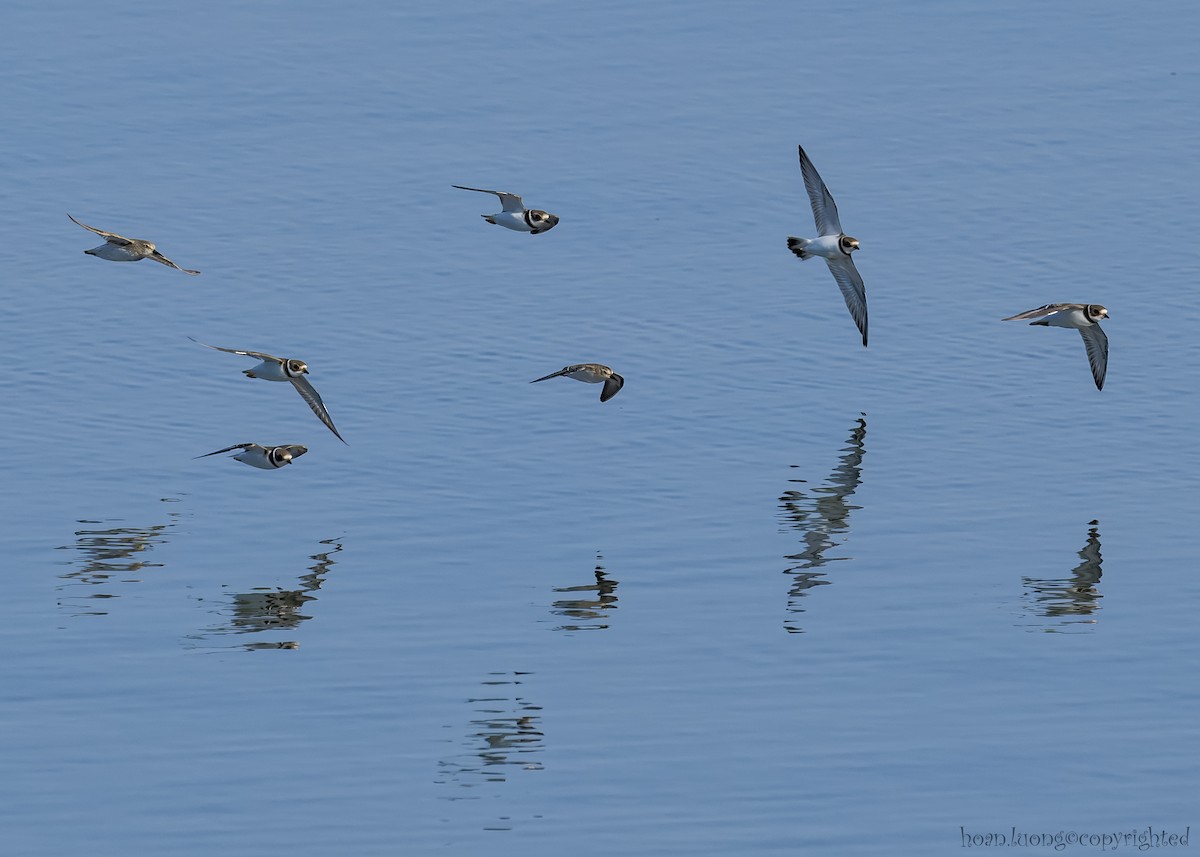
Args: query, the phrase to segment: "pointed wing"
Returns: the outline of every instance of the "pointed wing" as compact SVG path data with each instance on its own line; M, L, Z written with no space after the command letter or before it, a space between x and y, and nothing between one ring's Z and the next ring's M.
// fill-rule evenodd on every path
M556 372L552 373L530 382L531 383L536 383L553 378L562 376L568 374L578 368L577 366L568 366Z
M1094 380L1098 390L1103 390L1108 358L1108 340L1106 335L1097 323L1089 327L1081 328L1080 333L1084 342Z
M1003 320L1019 320L1036 319L1062 311L1074 309L1083 309L1086 305L1074 303L1057 303L1055 304L1049 304L1002 319Z
M600 402L605 402L611 399L622 389L624 382L623 377L617 373L613 373L605 382L600 397Z
M246 450L254 448L263 448L254 443L241 443L213 452L199 456L193 457L197 459L202 457L206 457L236 450Z
M68 217L76 224L92 232L105 238L107 242L119 246L128 246L133 243L130 239L124 237L117 234L101 230L80 222L68 213Z
M244 356L248 356L265 361L270 361L282 364L284 359L260 352L232 349L208 345L197 340L193 337L189 336L192 341L205 347L215 350Z
M189 275L197 275L201 273L199 270L185 269L179 266L156 249L147 258L151 259L167 266L180 270Z
M325 407L321 398L315 389L305 377L300 376L290 378L293 385L305 401L326 427L330 429L342 442L346 443L336 428Z
M848 308L862 336L863 345L867 347L868 335L868 315L864 284L851 258L847 256L840 259L826 259L829 268L838 284Z
M493 190L480 189L454 185L455 188L485 193L489 193L497 195L501 201L504 212L522 213L526 210L523 204L522 199L519 195Z
M802 175L810 200L817 228L820 236L843 234L836 205L831 195L816 169L802 147L798 147Z

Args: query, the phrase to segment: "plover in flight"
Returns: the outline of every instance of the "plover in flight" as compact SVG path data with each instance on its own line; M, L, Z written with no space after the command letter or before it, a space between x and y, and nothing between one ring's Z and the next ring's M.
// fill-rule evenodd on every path
M539 234L548 231L558 224L560 217L542 210L525 208L519 195L498 191L473 188L454 185L455 188L497 195L502 203L502 212L489 215L481 215L487 222L517 231Z
M1052 326L1079 330L1083 340L1097 390L1103 390L1108 358L1108 338L1099 325L1099 321L1108 317L1108 311L1103 305L1074 303L1059 303L1047 305L1003 319L1012 320L1040 319L1029 322L1035 326Z
M76 224L92 232L105 238L105 244L89 250L84 250L86 254L112 261L127 262L148 258L165 265L182 271L190 275L199 275L200 271L182 268L158 251L155 244L144 240L128 238L92 227L77 220L68 213L68 217Z
M211 346L189 337L192 341L214 350L255 358L262 361L258 366L242 371L247 377L273 381L289 381L318 417L342 442L346 443L336 428L319 394L304 376L309 372L306 362L293 358L282 358L259 352Z
M608 367L600 364L589 363L570 365L560 370L530 382L536 383L553 378L563 376L587 383L604 383L600 398L600 402L605 402L614 397L621 389L624 383L624 378Z
M235 459L260 469L277 469L291 463L293 459L300 457L308 451L304 445L290 445L266 447L253 443L242 443L196 457L201 458L241 449L243 451L231 457Z
M836 205L826 186L802 147L798 147L802 175L811 204L819 237L811 239L788 237L787 244L790 250L803 261L815 255L823 257L842 292L846 304L862 336L863 346L868 344L868 315L864 284L850 255L859 248L859 240L843 233Z

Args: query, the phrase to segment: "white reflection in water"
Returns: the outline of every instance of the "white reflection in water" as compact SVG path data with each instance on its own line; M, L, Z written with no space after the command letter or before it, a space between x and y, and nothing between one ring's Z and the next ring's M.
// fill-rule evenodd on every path
M804 489L787 489L779 499L782 521L801 534L806 549L784 557L792 563L784 572L793 577L793 586L789 589L787 611L791 614L804 613L801 600L812 588L831 583L819 569L829 562L848 559L853 557L826 557L825 552L842 544L841 536L848 533L850 512L861 507L847 501L861 483L861 466L865 453L866 421L863 413L850 432L848 443L842 450L837 464L821 486ZM790 617L783 623L788 633L802 633L803 629ZM791 479L793 484L808 484L806 479Z
M60 576L58 606L72 611L71 615L107 615L109 611L100 609L86 602L118 598L118 585L140 582L143 572L164 567L164 563L151 561L150 557L155 546L167 543L168 530L176 524L179 513L168 513L168 522L145 527L121 527L93 528L98 524L115 521L80 520L76 522L88 526L75 532L75 541L71 544L59 546L58 550L77 551L78 557L65 562L74 569ZM72 587L89 587L85 590L72 593ZM165 498L163 502L174 502L173 498Z
M1069 630L1084 630L1072 627L1079 625L1094 626L1097 620L1093 616L1100 608L1101 594L1096 587L1102 576L1102 554L1097 519L1089 522L1088 536L1084 547L1078 552L1081 562L1071 570L1070 577L1053 579L1022 577L1024 589L1022 599L1025 603L1026 611L1037 618L1036 625L1046 632L1063 632Z
M333 556L344 549L340 539L326 539L318 543L331 548L308 557L316 562L297 581L298 585L295 589L270 588L264 587L247 592L234 594L227 610L228 617L219 624L196 635L195 640L214 636L294 630L313 617L305 612L307 604L316 600L314 593L320 590L328 573L336 563ZM300 644L294 640L269 642L254 642L237 646L248 650L279 649L296 649Z
M608 577L605 568L601 563L603 557L598 554L594 574L595 582L583 585L555 588L554 593L569 593L572 597L555 600L552 605L553 614L567 618L571 623L557 626L554 630L569 631L602 630L608 628L608 612L617 608L617 598L615 591L619 582Z
M437 783L473 789L490 784L505 783L515 772L542 770L542 764L539 758L544 746L541 728L541 707L525 699L519 690L526 672L499 672L481 683L488 689L486 695L467 699L473 715L468 724L468 733L459 752L451 758L440 761ZM482 795L449 794L442 796L448 800L474 799Z

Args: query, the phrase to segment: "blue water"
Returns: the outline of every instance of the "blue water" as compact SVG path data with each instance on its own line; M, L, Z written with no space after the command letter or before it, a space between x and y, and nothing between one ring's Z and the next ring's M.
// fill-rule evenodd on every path
M971 833L1186 829L1195 819L1200 700L1189 668L1197 659L1197 325L1196 8L1192 4L883 4L802 9L793 4L496 4L327 6L303 1L109 9L67 0L8 9L0 42L5 312L0 324L5 400L0 696L0 853L33 857L69 854L925 854L962 853ZM827 269L789 254L785 237L813 234L795 146L803 143L837 200L871 301L871 348L864 349ZM1095 390L1078 335L998 319L1054 300L1104 303L1112 352L1105 391ZM244 379L249 360L200 348L188 339L303 358L349 446L327 432L288 386ZM508 189L563 218L552 232L531 238L483 223L496 204L451 184ZM148 262L116 265L81 253L99 243L65 217L152 241L197 278ZM309 453L278 473L197 455L242 442L307 444ZM620 396L601 406L596 386L531 379L585 360L608 363L627 379Z

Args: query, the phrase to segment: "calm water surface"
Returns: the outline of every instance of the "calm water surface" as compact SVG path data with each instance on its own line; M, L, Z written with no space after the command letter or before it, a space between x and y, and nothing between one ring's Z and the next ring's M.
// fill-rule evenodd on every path
M68 0L8 11L3 41L6 189L0 211L6 313L0 323L6 408L0 693L0 851L25 857L71 854L961 854L964 833L1185 829L1194 822L1200 730L1195 524L1198 503L1195 152L1198 10L1190 4L881 4L803 12L788 3L576 6L328 7L306 2L111 11ZM802 142L837 198L871 302L871 347L864 350L826 268L787 253L785 237L813 232L795 155ZM1050 301L1098 301L1111 309L1109 383L1096 392L1078 335L998 321ZM186 338L303 358L349 446L338 443L287 385L246 380L247 359L202 349ZM495 203L450 184L505 189L563 217L554 232L531 238L484 224ZM65 216L152 241L196 278L151 263L118 265L82 255L97 243ZM310 453L276 474L201 454L242 441L307 444ZM586 360L611 364L628 383L603 407L593 386L529 380Z

